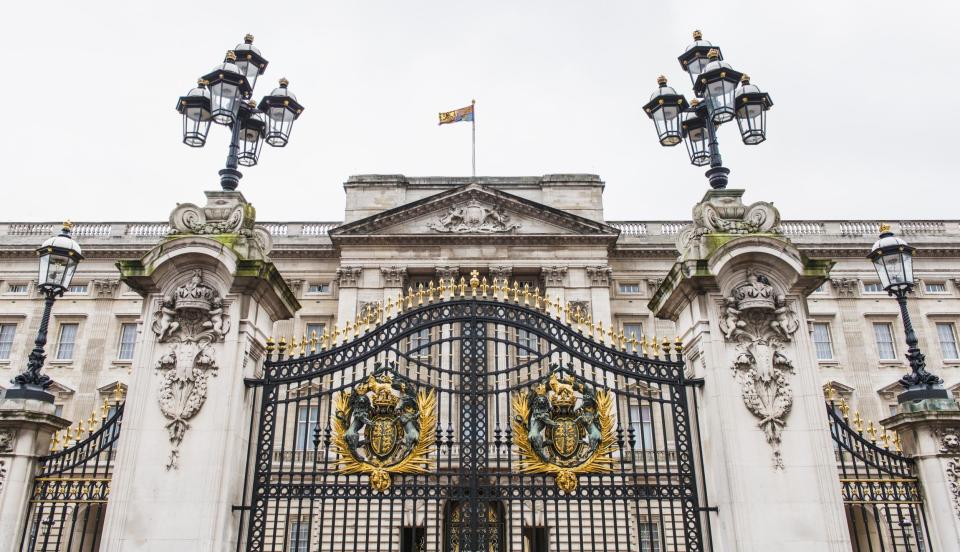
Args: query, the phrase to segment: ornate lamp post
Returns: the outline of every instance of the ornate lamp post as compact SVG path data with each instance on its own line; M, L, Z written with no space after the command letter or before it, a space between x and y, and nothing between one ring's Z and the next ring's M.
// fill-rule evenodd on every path
M62 296L68 288L78 265L83 258L82 251L78 243L71 236L72 222L64 222L62 230L58 235L48 239L36 250L39 258L38 288L45 298L44 308L34 347L29 356L27 368L12 380L15 386L7 391L7 397L36 398L53 402L53 397L44 391L52 384L51 378L41 372L46 356L44 351L47 338L49 320L53 304L57 297Z
M654 122L661 145L669 147L686 140L688 153L691 163L696 166L711 165L705 174L712 189L725 189L730 170L723 166L717 139L717 129L721 124L737 119L743 142L748 145L760 144L766 138L766 111L773 105L769 95L750 83L749 77L735 70L723 59L720 48L702 39L701 31L693 31L694 41L678 59L681 65L690 77L697 98L688 104L683 95L667 85L667 78L661 75L657 80L659 86L643 109Z
M183 142L190 147L203 147L212 122L228 127L232 133L225 169L219 170L223 190L236 190L242 175L237 166L253 166L257 164L263 141L274 147L283 147L288 143L293 123L305 109L288 89L288 80L280 79L280 85L258 103L249 101L257 79L265 70L268 62L253 45L253 36L248 34L242 43L226 54L224 61L198 80L198 86L179 99L177 107L183 118Z
M899 237L894 236L888 225L881 225L879 240L874 244L868 257L873 263L883 288L897 300L902 316L908 348L906 355L911 368L911 373L904 375L899 382L907 389L897 397L900 403L913 400L936 398L948 398L947 391L942 388L943 380L926 370L925 359L918 346L918 340L911 322L907 306L907 297L914 287L912 256L916 249Z

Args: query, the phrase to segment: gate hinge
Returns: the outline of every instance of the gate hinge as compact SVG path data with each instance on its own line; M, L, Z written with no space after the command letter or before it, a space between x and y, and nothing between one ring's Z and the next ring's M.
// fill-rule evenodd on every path
M716 506L710 507L707 506L703 507L698 507L697 510L700 511L704 511L718 513L719 511L718 507Z
M703 378L690 378L685 380L686 383L697 387L703 387L705 384L705 379Z
M252 507L245 505L232 505L230 510L234 512L239 511L250 511Z
M265 381L263 379L253 378L244 378L243 382L245 387L248 388L264 385Z

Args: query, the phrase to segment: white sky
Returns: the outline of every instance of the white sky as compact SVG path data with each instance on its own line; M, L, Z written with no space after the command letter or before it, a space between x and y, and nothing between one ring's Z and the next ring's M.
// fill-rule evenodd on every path
M206 148L192 149L180 144L181 122L174 103L249 31L270 63L254 94L258 100L283 75L306 108L286 149L264 148L259 166L247 169L239 189L256 205L260 220L340 220L343 212L343 183L350 174L470 175L470 123L436 126L437 112L462 107L477 98L478 175L535 175L566 172L597 173L606 181L606 219L686 219L707 186L701 170L688 164L683 146L662 149L642 108L661 73L690 98L690 83L676 61L696 27L723 50L726 60L770 94L775 104L768 117L768 141L753 148L741 144L735 123L720 129L721 153L732 172L730 187L746 187L748 200L774 200L785 218L958 218L957 129L960 68L956 61L960 3L952 0L791 2L565 1L447 1L178 2L72 1L8 3L0 16L4 52L0 88L5 124L0 139L3 197L0 220L164 220L176 202L203 203L202 190L219 188L217 174L226 156L227 130L214 124Z

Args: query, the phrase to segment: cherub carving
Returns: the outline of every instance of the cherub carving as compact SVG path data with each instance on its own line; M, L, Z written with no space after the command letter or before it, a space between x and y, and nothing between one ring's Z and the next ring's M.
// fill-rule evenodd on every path
M784 295L780 294L775 296L775 308L773 316L770 322L770 326L773 331L782 338L786 340L790 340L790 335L795 329L790 318L788 309L786 305L786 299Z
M156 331L159 336L159 340L162 342L175 333L179 329L180 324L176 319L175 300L172 294L162 297L160 304L160 317Z
M738 303L736 299L732 297L728 297L724 299L725 307L725 316L721 324L721 328L727 340L732 340L736 334L740 333L746 324L744 321L740 320L741 311L738 308Z
M209 319L203 323L203 327L213 330L216 333L220 335L225 335L229 328L229 322L224 320L224 313L223 300L217 296L211 302L211 309L209 312Z

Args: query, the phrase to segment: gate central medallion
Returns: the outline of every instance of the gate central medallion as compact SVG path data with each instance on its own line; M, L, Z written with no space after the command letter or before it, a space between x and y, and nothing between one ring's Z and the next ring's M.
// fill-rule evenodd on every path
M363 474L369 476L373 491L383 492L390 488L392 474L428 474L434 465L428 456L435 442L437 398L434 390L421 390L411 381L396 372L396 363L392 362L386 367L377 363L373 374L350 390L337 394L334 424L333 448L339 455L338 472L342 474Z
M610 472L613 461L611 455L615 448L612 398L608 391L595 389L590 383L571 373L564 374L558 365L552 363L547 383L540 383L531 391L523 391L515 395L512 402L514 413L513 428L521 458L520 469L524 473L553 475L559 490L571 494L578 486L578 474Z

